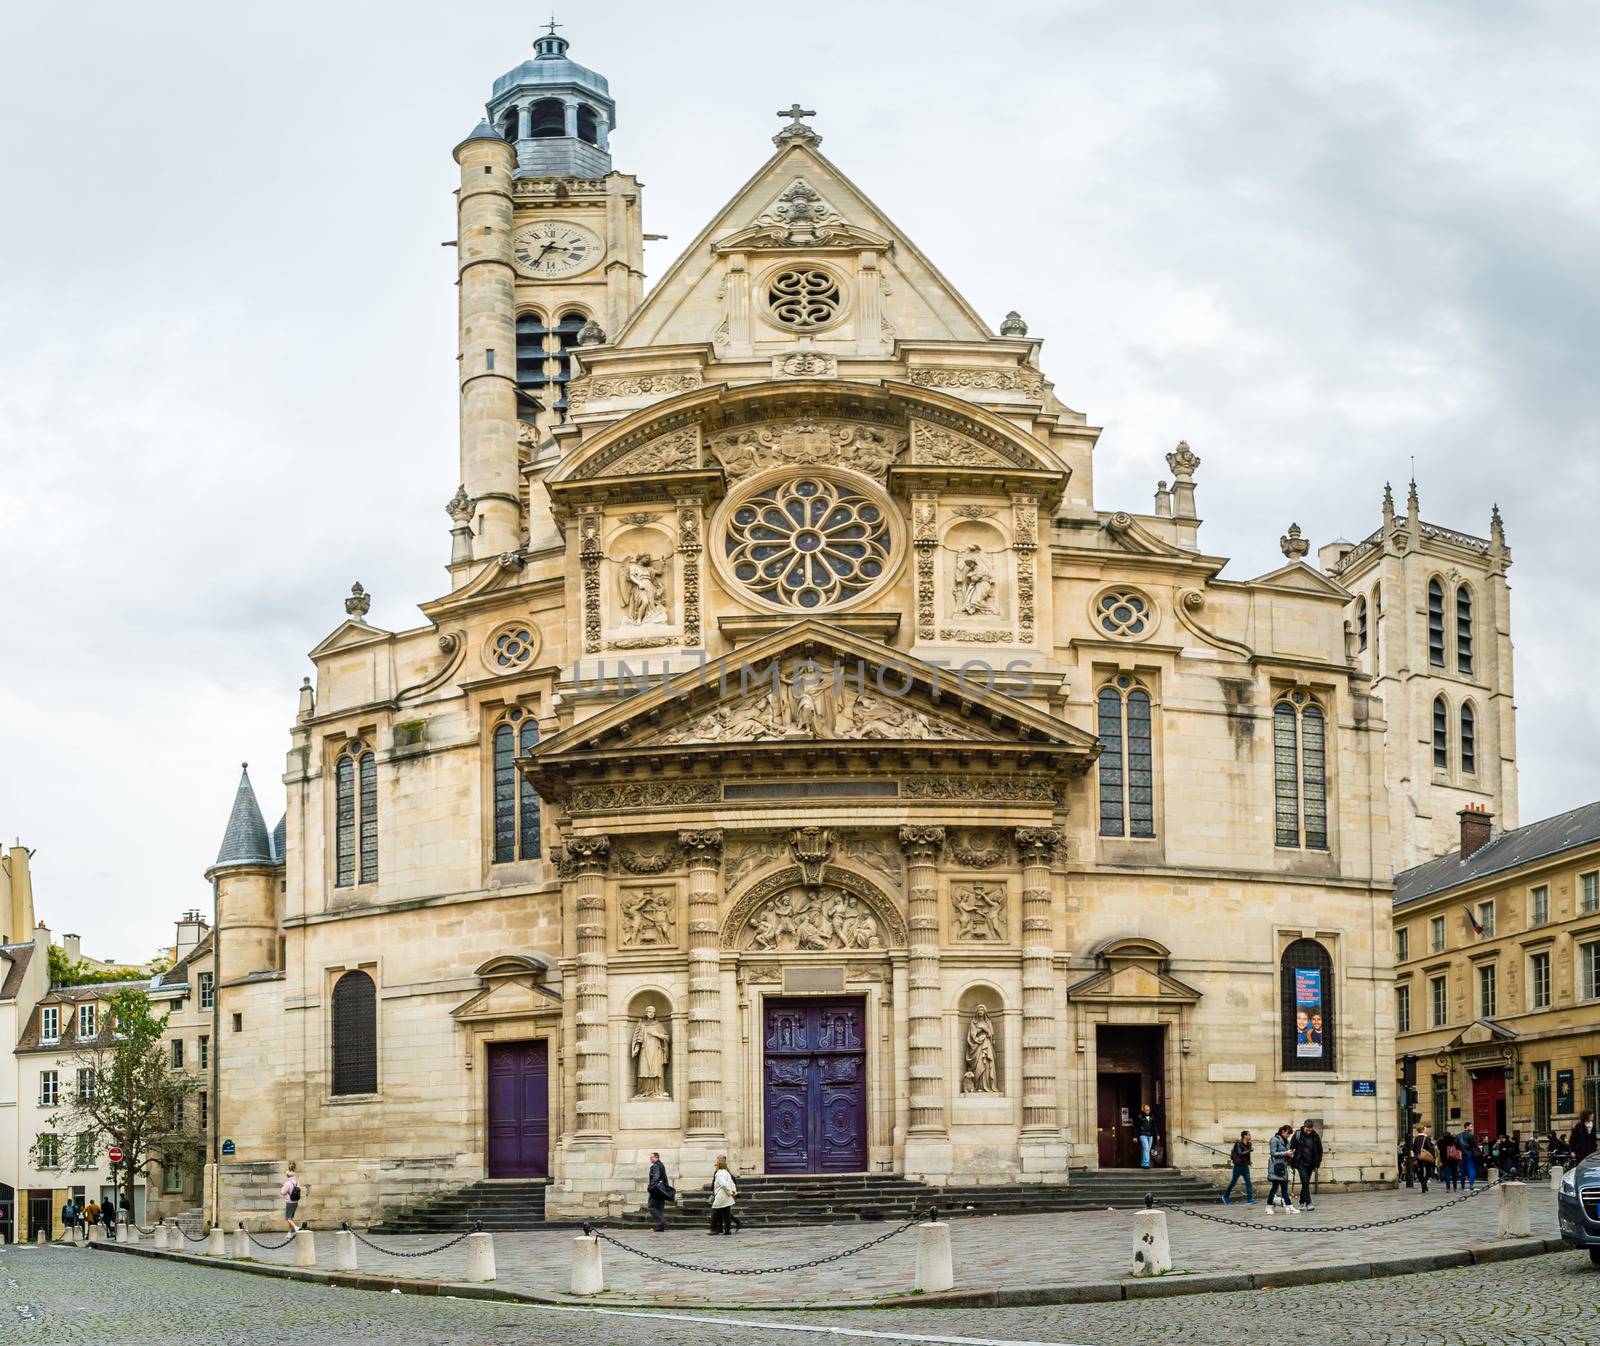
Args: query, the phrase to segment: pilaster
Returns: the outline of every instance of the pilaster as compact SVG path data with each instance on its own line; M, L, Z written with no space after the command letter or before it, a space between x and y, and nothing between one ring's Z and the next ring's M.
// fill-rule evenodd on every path
M688 1135L709 1145L722 1141L724 1134L722 1091L722 1028L719 929L720 888L723 835L719 829L680 831L678 840L688 859L689 1001L688 1028Z
M611 840L604 836L570 837L566 843L566 854L576 873L572 881L576 918L577 977L576 998L576 1137L581 1140L609 1140L611 1132L609 1038L606 939L605 872Z
M907 905L909 1010L908 1020L910 1121L905 1160L907 1171L943 1176L951 1170L951 1154L945 1108L946 1081L940 996L941 983L937 901L937 862L946 838L942 826L902 826L898 837L908 861L908 901Z

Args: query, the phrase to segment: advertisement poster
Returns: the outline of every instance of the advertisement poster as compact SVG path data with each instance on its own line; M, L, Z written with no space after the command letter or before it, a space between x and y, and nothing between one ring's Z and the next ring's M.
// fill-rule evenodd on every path
M1319 1058L1323 1056L1323 1042L1324 1024L1323 1017L1322 972L1316 969L1296 969L1294 973L1297 1056L1301 1058Z
M1555 1112L1558 1116L1572 1114L1575 1110L1574 1088L1575 1084L1574 1071L1567 1069L1557 1071Z

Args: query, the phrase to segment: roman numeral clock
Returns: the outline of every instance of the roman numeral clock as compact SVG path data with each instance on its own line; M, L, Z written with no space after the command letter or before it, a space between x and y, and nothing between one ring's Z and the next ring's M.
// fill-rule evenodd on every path
M573 223L546 221L524 227L515 233L512 240L513 255L519 272L531 278L552 279L578 275L595 266L604 256L605 246L600 237L585 226Z

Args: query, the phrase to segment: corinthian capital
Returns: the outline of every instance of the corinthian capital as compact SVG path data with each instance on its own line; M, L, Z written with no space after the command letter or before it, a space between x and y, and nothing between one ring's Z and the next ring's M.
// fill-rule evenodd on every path
M938 826L906 825L899 828L899 842L911 863L931 863L937 860L945 841L945 828Z
M570 836L565 839L564 849L566 866L576 875L600 873L606 869L611 844L609 836L600 835L596 836Z
M723 845L723 833L721 829L697 829L678 832L678 844L688 855L691 862L697 860L714 864L720 861Z
M1051 828L1018 828L1014 834L1021 860L1024 865L1049 865L1056 851L1062 844L1062 836L1058 830Z

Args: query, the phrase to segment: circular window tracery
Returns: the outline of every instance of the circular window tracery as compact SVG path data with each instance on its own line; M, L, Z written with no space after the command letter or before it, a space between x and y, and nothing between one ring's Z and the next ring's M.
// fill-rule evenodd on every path
M889 571L892 542L889 508L864 487L817 473L777 480L733 501L723 531L724 561L734 580L758 598L776 606L814 612L846 603L875 587Z
M1096 622L1106 634L1118 637L1139 637L1154 628L1155 611L1147 598L1133 590L1119 589L1108 591L1100 596L1096 603Z
M769 313L776 323L794 330L811 330L828 325L838 317L843 307L843 292L839 280L828 271L815 267L799 267L780 270L767 281L766 300Z
M495 632L488 641L485 650L486 661L492 669L507 672L524 667L531 661L539 645L539 636L530 623L520 622L506 625Z

